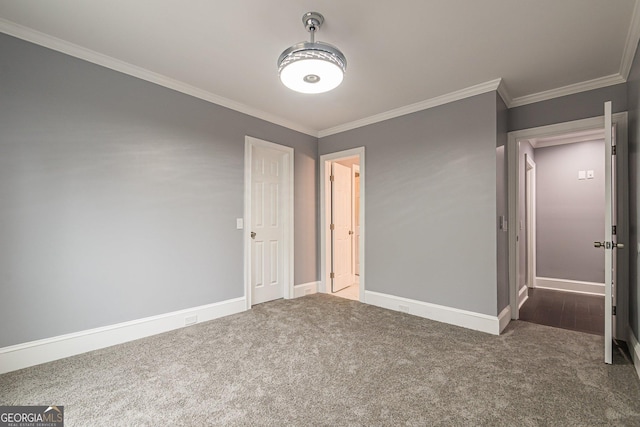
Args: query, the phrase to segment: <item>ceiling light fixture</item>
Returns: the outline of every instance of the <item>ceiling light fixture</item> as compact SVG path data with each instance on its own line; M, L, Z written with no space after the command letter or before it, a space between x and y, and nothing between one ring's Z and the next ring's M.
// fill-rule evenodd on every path
M305 27L310 33L310 42L301 42L290 47L281 54L278 60L278 73L283 84L289 88L298 92L315 94L329 91L340 85L343 79L347 63L345 56L338 48L323 42L315 42L315 32L319 30L324 21L324 17L320 13L314 12L308 12L303 15L302 20Z

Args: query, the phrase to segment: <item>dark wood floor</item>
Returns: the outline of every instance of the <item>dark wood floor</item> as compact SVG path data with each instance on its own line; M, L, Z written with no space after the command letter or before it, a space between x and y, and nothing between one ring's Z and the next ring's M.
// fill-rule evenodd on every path
M599 335L604 335L604 297L543 289L538 289L529 288L529 299L524 303L520 310L520 319L528 322Z

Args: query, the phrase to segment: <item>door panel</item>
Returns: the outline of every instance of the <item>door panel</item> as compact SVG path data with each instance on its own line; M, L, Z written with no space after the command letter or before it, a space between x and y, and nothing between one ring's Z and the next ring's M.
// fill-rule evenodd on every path
M353 273L355 277L355 281L359 282L360 268L359 252L360 244L360 217L359 219L360 211L360 180L359 165L353 165L353 197L352 195L353 203L353 216L352 220L354 233L352 245L353 251Z
M332 284L332 292L336 292L352 284L351 263L352 252L351 245L351 171L348 167L335 163L332 165L332 174L334 178L332 185L332 222L334 226L332 233L332 257L334 277Z
M281 174L283 155L280 151L254 146L252 150L252 160L253 164L251 180L252 184L252 219L251 230L255 235L251 242L252 250L252 269L251 273L252 305L284 297L282 280L284 267L282 249L283 229L280 218L281 194Z
M605 363L612 364L613 314L615 271L615 267L613 260L615 245L613 241L612 226L615 225L614 213L615 193L613 190L613 182L614 164L612 153L613 140L612 136L612 106L610 101L605 103L605 123L604 127L605 137L605 232L604 239L605 275L605 345Z

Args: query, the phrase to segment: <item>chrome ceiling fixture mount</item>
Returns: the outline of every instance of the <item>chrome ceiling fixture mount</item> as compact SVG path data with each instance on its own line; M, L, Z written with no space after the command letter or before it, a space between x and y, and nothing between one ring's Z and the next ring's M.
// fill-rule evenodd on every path
M327 43L315 41L315 32L319 30L324 22L324 17L318 12L308 12L303 15L302 20L305 27L310 33L310 42L301 42L294 45L285 50L278 59L278 71L280 79L284 85L291 89L299 92L315 94L329 91L340 85L343 79L347 63L345 56L339 49Z

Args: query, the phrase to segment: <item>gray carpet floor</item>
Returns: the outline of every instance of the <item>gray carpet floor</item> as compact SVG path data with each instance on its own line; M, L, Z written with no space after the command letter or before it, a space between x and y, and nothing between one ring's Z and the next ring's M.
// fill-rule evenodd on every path
M545 426L640 425L640 382L630 361L617 351L613 366L602 363L603 337L515 321L498 337L326 295L313 295L293 300L280 300L256 306L250 311L128 343L33 367L0 376L0 405L65 405L66 426L252 425L261 426L321 426L434 425L461 426L478 425Z

